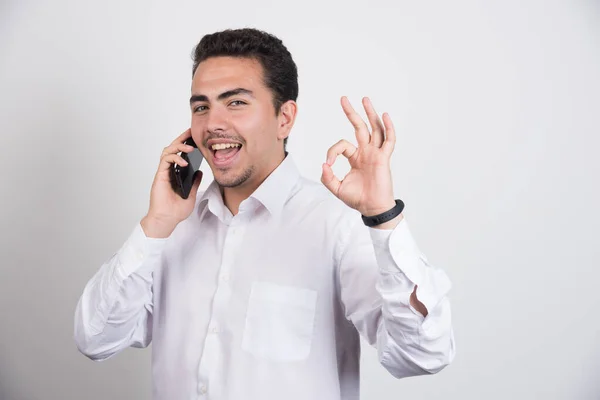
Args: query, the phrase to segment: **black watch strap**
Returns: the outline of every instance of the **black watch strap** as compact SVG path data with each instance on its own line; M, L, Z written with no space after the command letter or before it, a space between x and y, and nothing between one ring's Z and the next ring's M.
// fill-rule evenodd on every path
M370 227L382 224L391 220L400 215L404 208L404 202L399 199L395 200L396 204L395 207L383 213L373 216L366 216L362 215L362 219L365 225Z

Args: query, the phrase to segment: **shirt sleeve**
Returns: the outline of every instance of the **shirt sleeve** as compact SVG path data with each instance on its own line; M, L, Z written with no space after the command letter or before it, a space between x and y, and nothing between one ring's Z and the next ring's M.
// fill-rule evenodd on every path
M416 245L405 217L392 231L366 227L358 216L344 238L338 266L342 306L346 316L369 343L377 348L380 363L394 376L398 378L436 373L452 362L455 354L454 336L451 322L450 305L447 295L451 287L450 280L442 270L431 265ZM417 298L427 307L428 313L426 318L410 305L410 296L417 285Z
M127 347L147 347L151 341L152 310L153 306L152 286L153 272L161 262L161 255L167 239L147 238L139 223L119 251L106 261L86 285L76 307L74 322L74 337L78 350L93 360L100 361L109 358Z

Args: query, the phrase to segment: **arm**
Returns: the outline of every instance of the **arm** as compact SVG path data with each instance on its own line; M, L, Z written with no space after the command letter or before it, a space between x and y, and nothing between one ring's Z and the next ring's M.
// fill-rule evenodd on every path
M190 127L163 150L157 172L152 185L149 211L134 230L124 245L111 259L107 261L87 284L79 300L75 313L74 336L77 347L84 354L93 360L104 360L130 346L137 347L146 347L151 342L153 301L153 273L161 266L162 252L166 242L178 224L189 216L194 208L198 190L202 177L201 172L197 175L188 198L184 199L172 190L170 174L173 164L187 165L186 161L177 153L194 151L193 147L183 143L192 136Z
M93 360L101 361L108 358L128 347L147 347L151 341L152 317L152 273L161 263L161 255L166 239L151 239L146 237L141 225L137 225L128 239L118 252L102 266L86 285L77 305L75 313L74 337L78 350Z
M342 231L347 236L342 242L338 263L341 297L346 316L369 342L377 345L380 361L396 378L438 372L454 358L454 341L450 318L450 308L446 295L451 286L448 278L442 271L431 266L416 246L402 214L395 220L375 228L368 228L362 224L360 214L350 218L351 227ZM347 98L342 97L342 108L354 128L358 147L343 139L331 147L327 154L327 162L323 164L322 182L335 196L362 215L373 216L390 210L395 204L390 161L396 142L396 133L389 114L385 113L380 120L369 98L364 98L363 103L372 131L351 106ZM350 162L351 170L342 180L336 178L331 167L340 154Z
M338 267L339 271L341 298L346 317L370 344L376 346L381 364L394 376L399 378L418 375L437 373L451 362L455 353L449 301L446 296L451 286L449 279L444 272L430 265L413 240L406 220L400 218L394 230L365 227L359 217L353 219L353 225L343 243ZM419 303L425 308L426 317L419 309Z

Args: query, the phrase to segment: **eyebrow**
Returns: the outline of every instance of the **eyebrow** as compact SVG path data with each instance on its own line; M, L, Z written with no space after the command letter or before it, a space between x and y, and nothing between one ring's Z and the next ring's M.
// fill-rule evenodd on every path
M242 94L247 95L254 98L252 91L247 89L241 88L237 88L230 90L226 91L218 95L217 100L220 101L230 97ZM190 104L197 102L207 102L209 101L207 96L202 94L197 94L190 97Z

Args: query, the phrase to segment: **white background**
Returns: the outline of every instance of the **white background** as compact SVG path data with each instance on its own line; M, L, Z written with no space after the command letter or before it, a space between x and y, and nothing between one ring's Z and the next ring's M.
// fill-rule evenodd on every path
M363 95L370 96L379 112L389 111L398 131L398 143L392 161L396 196L404 199L414 236L430 261L445 269L454 283L451 298L458 353L454 363L438 375L396 381L377 363L375 350L364 347L361 391L365 399L600 399L599 227L600 4L596 1L499 1L225 2L210 1L34 2L0 2L0 197L0 400L148 399L150 390L150 350L129 349L105 363L94 363L78 353L72 339L74 307L88 278L118 249L147 209L150 186L162 148L188 127L192 48L204 34L227 28L254 27L279 35L294 56L300 75L299 116L288 145L303 174L318 181L327 148L342 138L353 140L353 132L339 105L339 97L346 94L357 108ZM212 177L205 166L204 189ZM339 158L336 172L348 171Z

